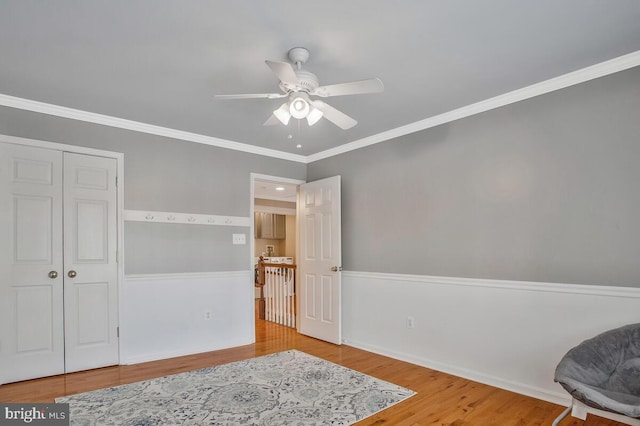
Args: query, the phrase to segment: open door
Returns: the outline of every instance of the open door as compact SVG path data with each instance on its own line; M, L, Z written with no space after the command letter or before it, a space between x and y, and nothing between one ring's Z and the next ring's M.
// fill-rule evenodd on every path
M299 332L306 335L336 344L341 344L341 194L340 175L299 185L298 214L299 246L299 318Z

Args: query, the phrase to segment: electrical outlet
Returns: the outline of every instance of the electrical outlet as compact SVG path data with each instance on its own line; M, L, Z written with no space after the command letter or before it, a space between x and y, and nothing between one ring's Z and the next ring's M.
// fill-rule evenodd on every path
M212 315L211 311L206 311L204 315L204 319L207 320L211 320L212 316Z
M416 328L415 327L415 321L414 317L410 316L406 318L406 327L410 329Z
M246 243L246 235L244 234L233 234L233 238L232 240L234 245L245 245Z

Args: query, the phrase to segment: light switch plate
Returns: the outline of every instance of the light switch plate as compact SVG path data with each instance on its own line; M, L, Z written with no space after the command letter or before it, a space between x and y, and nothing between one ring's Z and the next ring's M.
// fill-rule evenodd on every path
M233 234L233 244L236 245L242 245L246 244L246 235L244 234Z

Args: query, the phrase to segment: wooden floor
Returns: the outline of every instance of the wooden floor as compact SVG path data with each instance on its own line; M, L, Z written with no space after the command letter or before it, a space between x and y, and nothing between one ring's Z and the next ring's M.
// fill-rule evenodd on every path
M128 366L117 366L10 384L0 385L0 402L53 402L55 397L83 392L192 370L273 353L289 349L297 349L347 367L411 389L418 393L413 397L356 424L359 425L445 425L466 426L550 425L554 419L564 408L560 406L456 377L347 346L338 346L297 334L295 330L263 321L256 320L256 344L224 350ZM589 415L586 422L567 417L560 425L619 426L623 424Z

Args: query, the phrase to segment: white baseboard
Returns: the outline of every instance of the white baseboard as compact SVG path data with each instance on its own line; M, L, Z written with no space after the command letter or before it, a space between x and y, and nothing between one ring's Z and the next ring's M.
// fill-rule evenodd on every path
M459 377L498 388L503 389L560 405L568 405L572 399L569 395L558 392L550 392L546 390L502 379L498 377L487 375L481 372L466 369L411 354L396 351L385 348L370 345L356 340L344 339L343 343L357 348L388 357Z
M187 347L172 351L150 353L138 354L128 357L120 362L121 365L129 365L161 360L178 357L203 353L220 350L227 349L234 347L247 345L255 343L255 339L251 340L232 342L228 342L228 345L222 346L216 346L212 345Z
M345 271L342 276L342 307L343 339L345 343L362 349L561 405L568 406L571 398L553 379L556 365L568 350L584 340L602 332L622 325L640 322L640 288L528 282Z

